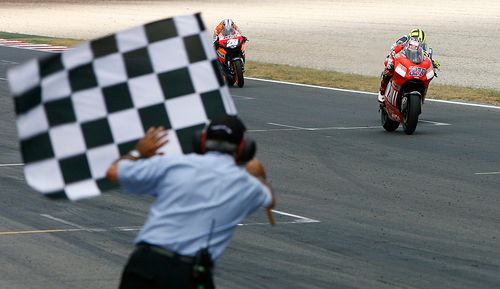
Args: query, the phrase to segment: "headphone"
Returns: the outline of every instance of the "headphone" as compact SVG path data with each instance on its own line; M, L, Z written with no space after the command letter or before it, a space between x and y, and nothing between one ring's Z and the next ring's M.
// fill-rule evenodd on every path
M227 141L215 140L207 140L207 133L206 128L195 132L193 139L193 151L198 154L204 154L208 151L216 151L233 154L237 163L240 164L244 164L251 160L255 156L256 152L256 145L255 141L245 136L242 139L239 144L234 144Z

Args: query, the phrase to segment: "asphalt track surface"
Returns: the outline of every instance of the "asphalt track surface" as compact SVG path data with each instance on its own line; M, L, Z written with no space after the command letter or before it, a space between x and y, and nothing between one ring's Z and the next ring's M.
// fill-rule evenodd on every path
M216 270L216 281L220 289L309 288L500 288L500 155L498 151L500 140L500 109L431 102L426 102L415 134L407 137L401 129L389 134L380 127L375 95L248 80L243 89L231 89L239 112L259 146L258 157L264 162L277 193L278 202L277 227L268 226L263 212L257 212L240 227ZM24 180L18 148L12 104L5 77L7 68L43 53L28 50L0 47L0 288L116 288L121 270L133 246L132 241L145 218L151 199L112 192L96 198L75 203L48 200L28 187Z

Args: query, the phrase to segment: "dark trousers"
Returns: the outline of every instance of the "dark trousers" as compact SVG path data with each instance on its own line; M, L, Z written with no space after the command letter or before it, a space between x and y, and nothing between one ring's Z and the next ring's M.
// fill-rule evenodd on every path
M193 277L193 263L189 261L190 257L174 256L169 256L162 254L161 249L147 245L139 245L130 257L126 266L123 272L119 289L147 289L151 288L172 289L210 289L215 288L211 277L209 286L198 287Z

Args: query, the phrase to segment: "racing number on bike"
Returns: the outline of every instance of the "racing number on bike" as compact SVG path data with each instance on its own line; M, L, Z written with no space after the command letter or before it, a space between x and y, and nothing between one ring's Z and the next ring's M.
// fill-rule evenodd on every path
M229 47L234 47L238 45L239 40L237 39L230 39L229 41L228 39L226 46Z
M421 77L425 74L426 70L425 68L417 67L412 67L409 74L411 76Z

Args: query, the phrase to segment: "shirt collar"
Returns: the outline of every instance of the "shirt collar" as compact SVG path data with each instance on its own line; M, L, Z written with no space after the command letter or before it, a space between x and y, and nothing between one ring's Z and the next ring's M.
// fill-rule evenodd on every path
M221 158L229 160L235 161L233 156L229 155L229 154L216 151L210 151L206 152L206 155L212 156L214 157Z

